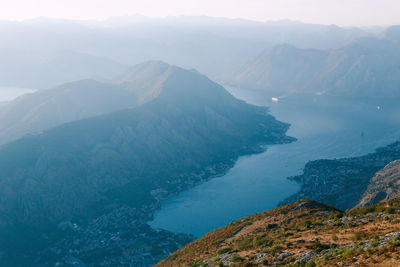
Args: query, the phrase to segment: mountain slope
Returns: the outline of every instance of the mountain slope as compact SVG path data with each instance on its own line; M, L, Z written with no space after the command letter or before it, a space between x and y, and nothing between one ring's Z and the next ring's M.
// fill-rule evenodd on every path
M286 45L280 45L266 51L251 62L233 78L230 84L243 88L264 90L272 95L284 95L296 93L329 94L341 96L355 96L369 98L399 97L398 89L400 85L400 48L397 37L399 29L394 26L389 28L384 36L380 38L362 38L352 42L342 48L329 50L305 50Z
M136 106L138 101L135 93L126 90L117 84L111 84L100 82L93 80L83 80L76 82L65 84L56 88L47 90L42 90L22 96L9 103L0 110L0 145L15 140L26 134L44 130L65 123L111 112L122 109Z
M400 160L396 160L391 162L387 165L381 170L376 173L375 175L370 181L367 189L364 193L362 198L356 207L363 207L378 203L383 200L387 200L396 198L400 198Z
M110 261L135 263L146 251L153 259L166 254L166 249L147 252L140 238L140 230L136 235L139 249L134 245L128 254L124 254L122 246L115 250L110 246L102 245L100 233L82 237L80 233L92 233L90 226L101 227L104 218L114 217L118 210L127 207L126 221L138 221L138 225L145 223L160 204L160 200L225 172L240 155L261 152L264 144L288 142L294 140L284 135L289 125L277 121L269 114L267 108L252 106L234 98L223 88L202 75L176 67L168 66L168 73L159 86L159 94L152 100L138 107L62 125L35 135L25 137L0 148L0 211L3 215L0 219L0 248L3 253L2 263L17 265L36 261L40 267L44 263L51 265L57 262L64 262L71 257L80 259L88 255L93 255L86 264L94 267ZM82 231L64 231L58 226L67 220L79 226ZM89 247L67 240L75 240L88 237ZM29 254L20 254L28 247L37 248ZM118 232L120 227L117 220L112 233ZM74 245L74 249L67 249L70 242ZM25 234L21 239L22 228ZM105 251L98 256L99 251Z
M378 204L367 208L357 209L347 212L342 212L330 206L310 200L303 200L270 210L270 211L249 216L207 234L201 238L185 246L156 265L157 266L282 266L398 266L400 253L400 234L399 230L400 210L400 200L396 199L388 202Z
M375 178L373 178L377 172L382 170L386 165L395 160L400 159L400 141L386 147L380 148L373 153L359 157L328 160L318 160L307 163L301 175L289 178L301 184L300 191L287 199L282 203L288 203L305 198L311 198L334 206L344 210L353 208L359 203L370 185L375 183Z
M149 61L134 66L126 70L111 82L101 82L94 80L84 80L68 83L49 90L41 90L34 93L24 95L12 101L0 110L0 145L17 139L26 134L38 132L69 122L104 114L123 109L130 108L143 104L157 97L161 90L165 79L167 79L172 69L168 64L158 61Z

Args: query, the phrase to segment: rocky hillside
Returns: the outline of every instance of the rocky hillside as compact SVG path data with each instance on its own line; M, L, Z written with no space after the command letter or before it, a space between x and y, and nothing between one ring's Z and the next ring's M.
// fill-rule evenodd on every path
M352 42L339 49L324 50L310 49L301 49L288 45L280 45L268 49L252 61L240 71L236 75L229 83L235 86L250 89L259 89L276 96L298 93L327 94L345 97L354 96L368 98L400 97L398 90L400 83L400 64L399 27L394 26L389 28L385 34L379 38L362 38Z
M385 174L385 178L381 179L382 171L375 176L376 173L381 170L388 164L393 161L400 159L400 141L385 147L377 149L376 152L360 157L347 158L330 160L318 160L307 163L301 175L289 178L301 184L300 191L287 199L282 203L288 203L296 201L300 199L309 198L329 204L344 210L352 208L360 202L365 202L368 195L372 198L372 194L365 191L374 192L381 197L384 192L380 193L375 191L380 187L384 188L386 182L390 184L400 177L395 175L389 176ZM382 172L386 173L391 166ZM395 193L388 193L395 196ZM386 198L385 195L382 199Z
M397 199L364 208L355 209L344 213L330 206L310 200L303 200L293 203L265 212L246 217L207 234L201 238L187 245L156 265L157 266L247 266L362 266L400 266L400 200Z
M268 108L249 105L233 97L225 89L199 73L172 66L167 66L165 75L155 87L157 92L152 100L137 107L66 124L26 137L0 147L0 233L0 266L50 266L66 264L71 259L89 266L99 266L112 262L122 265L149 265L156 262L159 257L164 257L191 237L182 238L162 231L150 230L145 221L150 219L154 210L159 207L161 200L225 172L231 167L239 156L264 151L264 145L288 142L294 140L284 135L289 125L278 121L268 114Z
M375 175L370 181L367 189L364 193L362 198L356 207L363 207L378 203L383 200L398 198L400 197L400 159L392 162L385 166L382 170L378 171Z

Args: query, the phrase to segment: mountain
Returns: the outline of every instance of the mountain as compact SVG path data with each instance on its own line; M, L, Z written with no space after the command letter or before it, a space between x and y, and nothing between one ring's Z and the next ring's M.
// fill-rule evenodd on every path
M95 78L88 74L109 75L116 72L112 70L103 72L102 68L113 65L100 62L96 64L83 64L77 59L70 62L69 57L50 56L67 51L82 54L94 56L128 65L132 65L148 60L161 60L187 68L194 68L216 80L228 79L240 67L267 47L282 43L288 43L303 48L314 48L323 49L340 47L356 38L372 35L362 29L309 24L297 22L260 22L234 19L203 17L168 17L163 19L140 17L123 17L102 21L80 21L44 18L39 18L20 22L0 21L0 35L9 37L0 42L0 55L0 67L0 86L20 86L38 89L43 87L50 88L62 83L80 79Z
M232 166L239 156L264 151L265 145L289 142L294 139L284 135L290 125L278 121L268 114L268 108L249 105L233 97L222 87L195 71L190 71L160 63L149 62L138 69L150 69L157 73L167 67L162 79L151 79L155 84L152 99L136 107L65 124L18 140L0 147L0 213L0 248L1 252L0 266L50 266L67 264L75 262L91 266L100 266L104 264L149 266L168 254L180 244L188 241L192 237L181 237L165 231L150 228L146 223L152 216L153 211L159 207L161 200L225 172ZM142 74L143 79L124 77L125 86L142 90L145 83L134 86L135 81L144 81L147 75Z
M284 44L278 45L268 49L258 56L241 71L237 74L229 84L244 88L265 90L266 92L277 96L299 92L309 91L315 81L319 79L320 71L324 68L325 62L329 56L328 52L323 50L309 49L305 50L297 48L291 45Z
M368 198L374 195L378 195L379 200L385 199L385 185L391 187L395 190L395 183L398 176L394 173L390 176L391 166L391 162L400 159L400 141L376 150L376 152L360 157L347 158L330 160L319 160L308 162L305 167L302 175L289 178L301 184L300 191L287 199L282 203L289 203L300 199L311 198L334 206L344 210L350 209L360 203L366 202ZM374 201L369 200L368 203L373 205ZM382 191L374 192L381 189Z
M117 110L136 106L138 102L137 95L133 92L127 90L117 84L106 83L93 80L83 80L75 82L68 83L53 89L43 90L28 94L23 95L4 106L0 111L0 145L17 139L26 134L33 133L57 126L64 123L79 120L85 118L108 113Z
M0 145L17 139L25 135L42 131L65 123L112 112L123 109L130 108L143 104L157 97L161 90L164 80L167 79L172 68L168 64L158 61L148 61L134 66L125 70L108 82L103 82L87 79L64 84L52 89L40 90L33 93L23 95L7 104L0 111Z
M356 207L363 207L378 203L383 200L387 200L396 198L400 198L400 160L395 160L386 165L382 170L378 171L375 175L370 181L367 189L364 193L362 198Z
M306 199L267 211L246 217L208 233L202 237L180 249L156 265L161 267L198 266L338 266L398 266L400 253L400 233L398 229L398 222L400 218L400 200L397 199L364 208L343 212L333 207L312 200Z
M14 49L7 48L0 48L0 87L15 87L39 89L45 89L54 87L60 84L74 81L82 79L109 79L113 78L124 70L125 66L115 61L99 56L95 56L84 53L67 50L45 51L47 50L33 50L28 47L22 49L12 48Z
M267 50L256 58L234 76L229 84L243 88L263 90L272 95L278 96L299 93L326 94L341 96L355 96L367 98L399 98L398 89L400 85L400 50L397 25L387 29L386 33L381 37L369 37L361 38L350 43L341 48L328 50L306 49L300 49L290 45L280 45Z

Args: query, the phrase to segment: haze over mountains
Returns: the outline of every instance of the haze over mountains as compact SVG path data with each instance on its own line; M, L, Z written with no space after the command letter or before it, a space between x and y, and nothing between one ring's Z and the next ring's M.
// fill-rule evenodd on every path
M243 20L202 17L171 17L163 19L152 19L144 17L122 17L100 22L40 18L21 22L0 21L0 34L5 37L0 46L0 86L29 87L37 89L54 87L62 83L88 78L110 78L121 71L121 64L132 65L149 60L161 60L188 68L195 68L214 79L220 80L229 78L240 67L267 47L282 43L287 43L300 48L314 48L323 49L340 47L356 38L373 34L358 28L352 29L287 21L266 23Z
M400 91L400 26L369 28L346 28L289 21L266 22L204 17L168 17L161 19L136 16L114 18L103 21L81 21L41 18L19 22L0 21L0 35L6 37L0 44L0 88L24 87L38 90L0 105L0 266L150 266L160 262L159 266L175 266L179 263L211 266L237 264L307 264L300 249L311 253L312 258L333 257L319 263L337 263L350 242L346 222L339 216L353 216L351 212L338 211L374 204L400 196L399 175L400 143L395 143L364 156L312 161L306 164L302 173L290 178L302 186L298 192L282 202L290 204L269 212L243 219L209 234L167 258L172 253L195 239L193 235L152 228L148 223L164 200L216 177L227 174L241 156L264 153L269 145L286 144L297 139L286 135L291 124L279 121L279 115L303 126L295 134L313 141L282 151L275 145L275 162L259 156L257 165L240 165L238 173L249 176L248 166L270 166L286 156L294 166L285 166L285 177L309 159L315 159L338 150L349 151L365 144L387 143L397 132ZM371 218L364 214L350 220L360 232L375 223L392 222L400 212L398 200L377 205ZM344 239L327 254L314 254L314 246L320 246L318 232L327 230L344 231ZM236 98L214 80L234 87L231 92L254 93L262 105L281 105L276 120L267 106L254 106ZM263 169L250 173L265 180L270 179ZM382 215L383 211L393 205L396 216ZM365 138L346 150L342 143ZM392 233L381 227L378 239ZM254 191L248 192L237 186L245 194L250 194L260 203ZM302 232L313 237L300 242ZM260 179L243 180L259 185ZM276 165L272 176L281 175ZM272 181L283 187L278 178ZM322 147L326 153L316 154ZM241 200L236 194L231 199ZM231 260L237 251L236 261ZM327 240L331 237L319 235Z
M0 87L17 87L37 89L46 89L60 85L62 83L70 82L82 79L94 78L104 80L113 78L127 68L118 62L102 57L90 55L69 50L59 50L47 51L45 48L46 44L44 43L42 48L37 50L33 49L27 42L24 47L18 48L10 48L6 46L0 48Z
M242 70L236 76L230 83L235 86L244 88L264 90L268 94L278 96L302 93L321 94L326 94L339 96L383 99L388 98L399 97L400 79L400 26L391 26L381 37L366 37L358 39L340 48L327 50L309 49L300 49L290 45L279 45L269 49L257 57Z
M129 245L129 238L112 245L105 247L98 242L105 236L89 234L105 220L109 222L114 221L113 228L122 230L124 222L137 223L137 227L127 229L129 236L140 235L139 229L147 229L147 241L134 241L142 245L153 240L150 236L156 235L145 223L162 199L226 171L240 155L264 151L262 145L294 141L285 135L289 125L275 120L268 112L267 108L253 106L234 98L222 87L197 72L186 70L159 62L149 62L133 68L130 73L123 76L123 86L139 91L146 85L154 89L151 94L146 93L137 107L65 124L46 131L19 139L0 148L0 190L1 230L0 248L3 253L2 264L16 266L34 262L37 266L53 265L57 262L66 263L72 258L89 259L89 266L123 261L135 264L144 252ZM139 261L141 265L159 260L168 250L161 251L145 251L148 259ZM85 94L93 87L104 88L102 84L84 81ZM159 235L170 235L172 244L186 240L161 231ZM58 89L54 89L54 93L64 95L72 83ZM71 245L65 246L71 238L78 241L71 252ZM73 224L79 225L67 231L63 225ZM129 250L133 257L123 254L122 250ZM107 251L100 257L95 257L100 250ZM104 98L108 90L116 89L105 86ZM113 230L107 238L116 238ZM81 90L82 82L78 82L77 90ZM57 97L49 99L57 101Z
M157 61L153 61L136 65L123 71L107 83L94 80L82 80L65 84L52 89L38 91L34 93L24 95L9 103L4 108L0 110L0 145L17 139L26 134L33 133L47 129L65 123L112 112L118 110L134 107L152 100L161 92L164 81L168 78L171 70L168 64Z

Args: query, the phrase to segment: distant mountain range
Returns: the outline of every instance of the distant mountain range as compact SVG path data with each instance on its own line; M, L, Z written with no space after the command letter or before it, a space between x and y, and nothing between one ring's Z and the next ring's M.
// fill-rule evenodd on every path
M57 19L41 18L20 22L0 21L0 36L7 36L0 44L0 86L27 87L36 89L53 87L62 83L91 78L107 78L120 71L121 64L132 65L148 60L161 60L187 68L195 68L216 80L228 79L239 68L266 48L283 43L287 43L300 48L313 48L324 49L340 47L353 40L360 37L374 35L370 32L356 28L343 28L336 26L315 25L289 21L273 22L259 22L243 20L203 17L171 17L163 19L157 19L138 17L113 18L106 21L76 21Z
M46 89L51 88L63 83L71 82L82 79L97 79L104 80L111 79L126 69L126 66L112 60L99 56L95 56L85 53L81 53L68 50L53 51L33 50L26 43L27 47L21 49L13 48L0 48L0 92L2 87L16 87L36 89Z
M151 229L146 222L163 199L227 171L240 155L260 152L265 149L263 145L289 142L294 139L284 135L290 125L278 121L268 114L268 108L249 105L233 97L222 87L195 71L191 71L159 62L148 62L134 67L120 78L120 83L116 87L92 81L83 81L66 85L52 91L45 91L27 96L33 102L33 95L43 104L27 106L34 111L43 109L47 113L63 99L70 99L58 115L65 113L71 118L81 115L78 111L89 101L88 97L100 89L99 97L115 100L108 102L96 99L103 107L88 105L87 114L109 109L107 114L63 124L54 128L23 137L0 148L0 234L1 266L53 266L59 264L83 263L87 266L98 266L112 264L151 265L167 255L179 246L191 240L191 236L180 236L160 230ZM123 109L123 104L129 105L139 103L136 107ZM111 113L119 104L121 109ZM84 95L86 100L76 101ZM122 98L126 98L124 102L119 103ZM36 116L43 116L41 111Z
M235 86L250 89L262 90L271 95L279 96L300 93L323 94L351 97L356 96L366 98L396 98L400 97L399 91L400 85L400 26L391 26L381 37L367 37L358 39L340 48L327 50L307 49L300 49L290 45L279 45L268 49L262 54L258 56L239 72L235 76L229 83Z

